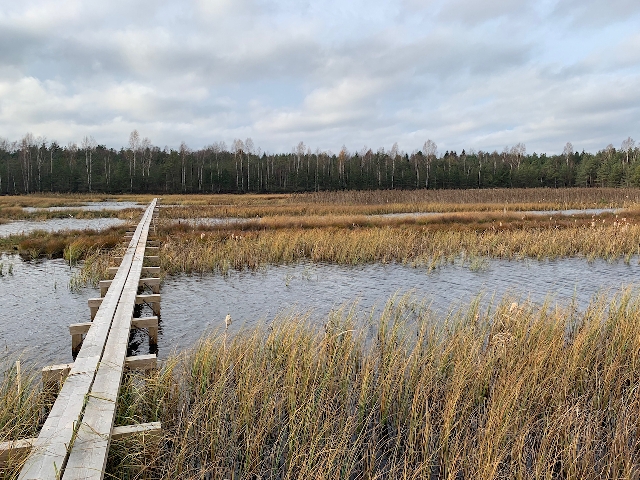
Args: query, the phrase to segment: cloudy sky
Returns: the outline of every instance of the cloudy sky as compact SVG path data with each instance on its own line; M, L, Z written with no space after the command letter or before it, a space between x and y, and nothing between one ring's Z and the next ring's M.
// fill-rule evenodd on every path
M114 147L126 145L133 128L159 146L177 147L183 140L194 149L218 141L250 138L266 152L289 152L300 140L313 149L338 151L343 144L352 151L366 146L390 148L395 141L405 152L420 148L428 138L436 142L441 153L448 149L500 150L522 141L530 152L560 153L567 140L578 150L597 151L612 142L617 148L628 135L640 141L640 1L636 0L197 0L0 0L0 136L15 141L27 132L66 144L92 134L99 143Z

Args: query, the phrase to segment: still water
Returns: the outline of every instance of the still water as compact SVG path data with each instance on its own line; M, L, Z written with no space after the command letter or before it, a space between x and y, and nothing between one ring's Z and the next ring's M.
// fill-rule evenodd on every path
M0 237L18 234L26 234L38 230L42 230L50 232L56 232L66 230L79 230L90 229L99 230L128 223L127 221L115 218L101 218L87 219L65 218L57 218L40 221L25 221L23 220L0 224Z
M115 211L130 208L144 208L145 206L136 202L126 201L119 202L115 201L104 201L102 202L93 202L85 204L68 206L57 206L44 208L36 207L23 207L23 210L27 212L50 211L78 210L89 211L99 211L104 210Z
M568 216L583 216L588 215L595 216L607 213L623 213L624 209L604 208L597 209L588 209L548 210L516 211L510 211L509 214L516 214L542 216L551 216L555 215ZM184 223L192 225L218 226L223 225L242 225L254 221L260 217L252 218L226 217L198 217L194 218L182 218L168 219L169 222L178 223ZM407 212L405 213L373 214L365 217L374 218L425 218L443 215L446 212Z
M168 277L162 286L162 311L158 351L160 359L191 345L206 332L223 327L225 315L230 314L233 320L232 330L271 320L279 314L295 311L309 313L312 321L324 323L329 312L356 301L363 315L375 308L379 311L392 294L412 292L417 299L425 301L437 312L443 315L481 295L485 301L508 294L518 299L539 302L549 298L552 304L567 305L574 301L580 309L585 308L593 296L601 291L615 293L628 286L640 287L640 267L636 258L629 264L599 260L589 263L583 259L562 259L551 261L528 261L487 260L479 269L458 263L445 265L433 271L396 264L353 267L307 263L285 266L270 266L260 272L232 272L228 275L186 276ZM69 323L89 321L88 298L99 296L97 289L85 288L78 292L69 291L68 284L74 270L62 260L23 261L18 255L1 255L2 275L0 279L0 353L12 359L22 353L22 360L40 365L71 361ZM132 353L149 353L147 334L139 332L133 335Z

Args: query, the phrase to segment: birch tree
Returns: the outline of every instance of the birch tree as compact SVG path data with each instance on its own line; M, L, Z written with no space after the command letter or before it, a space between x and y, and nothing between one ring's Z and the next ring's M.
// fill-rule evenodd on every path
M437 154L437 145L430 138L423 144L423 150L425 157L426 167L426 171L425 188L429 189L429 183L431 163L436 158Z
M389 154L391 158L392 162L391 186L392 190L394 187L395 167L396 159L397 155L398 157L399 148L397 143L396 141L393 145Z
M250 137L245 140L245 148L247 160L247 191L250 191L250 157L254 152L254 145L253 141Z
M183 140L181 143L179 153L180 151L181 167L181 188L182 192L186 192L186 165L187 157L190 152L190 150L186 143Z
M135 173L136 165L136 158L140 148L140 137L138 132L135 128L131 133L129 139L129 161L130 183L130 189L132 192L133 181L133 177Z
M570 159L572 158L574 153L574 149L572 144L571 142L567 142L564 147L563 150L563 157L565 157L566 165L568 168L570 164Z
M629 164L630 162L630 155L631 157L635 146L635 141L630 137L627 138L627 139L622 142L621 149L625 153L626 157L626 163Z
M92 136L85 136L81 143L81 147L85 153L85 162L86 170L87 184L89 192L93 191L92 190L92 156L97 144L95 140Z
M240 179L242 167L242 155L244 148L243 142L239 139L235 139L233 143L233 150L235 163L236 177L236 188L239 192L240 188ZM238 157L240 157L240 170L238 167ZM242 189L244 189L244 179L242 176Z

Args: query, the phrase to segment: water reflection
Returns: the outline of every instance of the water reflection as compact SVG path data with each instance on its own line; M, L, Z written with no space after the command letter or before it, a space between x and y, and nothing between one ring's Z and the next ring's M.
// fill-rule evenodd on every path
M595 216L607 213L620 213L624 209L606 208L600 208L596 209L582 209L548 210L514 211L507 211L506 213L526 215L547 216L560 215L565 216L588 215ZM229 225L242 225L263 217L248 218L230 217L198 217L196 218L184 218L166 219L170 222L177 223L184 223L195 226L200 225L210 226ZM366 215L367 218L425 218L443 215L450 212L403 212L399 213L377 214Z
M42 230L50 232L54 232L66 230L79 230L90 229L99 230L128 223L127 221L115 218L102 218L86 219L64 218L58 218L39 221L23 221L23 220L0 224L0 236L6 236L20 234L26 234L38 230Z
M27 212L50 211L63 211L72 209L75 210L91 211L112 210L121 210L131 208L144 208L145 206L136 202L126 201L119 202L113 201L105 201L101 202L94 202L85 204L68 206L57 206L44 208L38 207L23 207L23 210Z
M68 287L70 279L77 267L69 267L63 259L24 261L17 255L1 254L0 259L2 266L2 274L0 278L0 350L3 356L14 357L22 352L25 362L49 363L53 364L71 362L71 345L68 324L90 320L87 299L97 295L93 289L86 289L79 292L71 292Z
M582 259L573 258L550 261L530 261L486 260L480 269L459 263L446 265L433 271L404 265L370 265L354 267L307 263L285 266L271 266L259 272L232 272L228 275L182 276L167 278L162 287L162 313L159 332L158 353L161 358L191 345L206 331L224 327L224 318L229 313L233 319L233 330L262 321L270 321L279 314L289 311L310 311L311 321L324 322L329 312L357 299L360 312L369 312L374 308L380 309L391 295L411 292L442 315L467 304L480 293L486 301L507 294L537 302L550 298L551 304L568 305L574 300L579 309L585 308L595 293L606 291L616 293L626 286L640 286L640 269L635 258L630 264L599 260L589 263ZM67 287L73 270L61 260L26 262L16 255L2 255L3 274L0 278L0 348L4 355L14 355L25 350L24 359L42 364L71 362L71 350L68 324L89 320L88 298L99 296L99 291L89 288L73 293ZM152 352L145 331L133 331L129 354ZM139 316L153 315L149 307L140 307ZM9 264L13 265L13 274L8 274Z
M563 259L551 261L527 261L487 260L485 267L478 271L461 264L447 265L434 271L402 265L370 265L354 267L330 265L302 264L287 266L271 266L261 273L233 272L227 276L197 276L169 278L162 287L162 333L160 341L160 356L167 355L167 348L181 349L190 345L207 329L224 327L224 317L229 313L234 320L234 329L264 320L270 320L283 311L311 311L311 317L316 321L325 321L328 312L357 299L360 311L369 312L375 307L380 309L389 297L397 293L413 292L417 298L425 301L436 311L443 315L460 306L466 305L481 293L485 301L508 294L538 302L550 298L553 304L568 305L574 300L579 308L585 308L595 293L607 290L615 292L626 286L640 285L640 268L634 261L630 266L620 262L596 261L589 263L582 259Z

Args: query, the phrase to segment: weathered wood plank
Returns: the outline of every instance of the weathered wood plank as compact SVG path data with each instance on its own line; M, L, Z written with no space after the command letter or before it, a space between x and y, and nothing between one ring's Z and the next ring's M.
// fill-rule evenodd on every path
M157 368L157 358L156 354L148 354L146 355L129 356L125 358L125 367L130 370L135 370L144 371L153 369Z
M42 380L44 388L50 388L57 385L59 383L67 376L73 367L73 363L69 363L65 364L62 364L47 366L42 369Z
M30 451L36 439L34 438L29 438L4 442L0 443L0 468L6 465L16 462L20 462ZM149 431L154 431L150 426ZM150 424L140 424L143 425L152 425Z
M52 365L43 368L42 373L42 380L45 387L51 388L64 381L69 374L74 364L72 362L67 364ZM129 356L125 358L124 368L131 370L149 370L157 367L157 358L156 354L146 354L148 355Z
M158 326L158 317L156 316L148 317L132 318L132 328L152 328ZM85 322L83 323L78 323L69 325L69 330L71 335L79 334L83 335L87 333L94 322ZM52 368L50 367L44 367L47 368Z
M150 218L148 209L142 223L147 226L141 232L128 275L116 310L100 364L86 404L84 415L77 431L76 437L65 468L63 479L102 479L114 421L118 391L123 373L129 334L138 284L141 275Z
M39 480L58 479L65 468L69 454L68 448L72 445L82 419L87 399L92 400L92 386L97 378L98 366L109 365L114 359L106 359L103 353L111 335L119 307L125 302L133 306L135 291L140 274L139 267L134 273L135 281L133 291L128 293L126 286L131 290L131 284L127 284L136 257L138 265L142 263L139 245L146 245L147 233L153 207L157 201L154 200L145 213L126 251L122 262L116 273L110 288L103 299L76 359L44 424L38 437L34 443L33 451L26 461L19 477L20 480ZM112 387L117 396L119 384ZM99 472L103 470L103 462L97 466ZM123 367L124 355L120 364L120 371Z
M144 277L139 280L139 286L146 287L152 289L153 293L159 293L159 289L161 282L161 278L157 277ZM112 280L103 280L99 282L99 286L101 294L103 298L111 284Z
M145 439L158 439L162 437L162 431L161 422L150 422L141 424L113 427L111 434L112 440L119 440L138 435ZM20 462L31 450L37 439L38 438L26 438L18 440L4 442L0 442L0 468L14 462Z
M142 294L136 296L135 303L138 304L147 304L151 305L154 310L154 313L159 314L159 306L161 298L161 295L157 294ZM90 309L90 316L93 321L101 304L104 297L102 298L92 298L88 299L88 305ZM157 312L155 306L154 308L154 304L157 304ZM138 283L140 286L140 281Z
M156 266L143 266L142 269L142 275L156 276L160 274L161 268L162 267ZM114 275L116 274L119 267L109 267L108 270L109 275Z
M134 435L141 435L153 437L161 437L162 431L161 422L151 422L147 423L125 426L114 427L111 434L112 441L128 437Z

